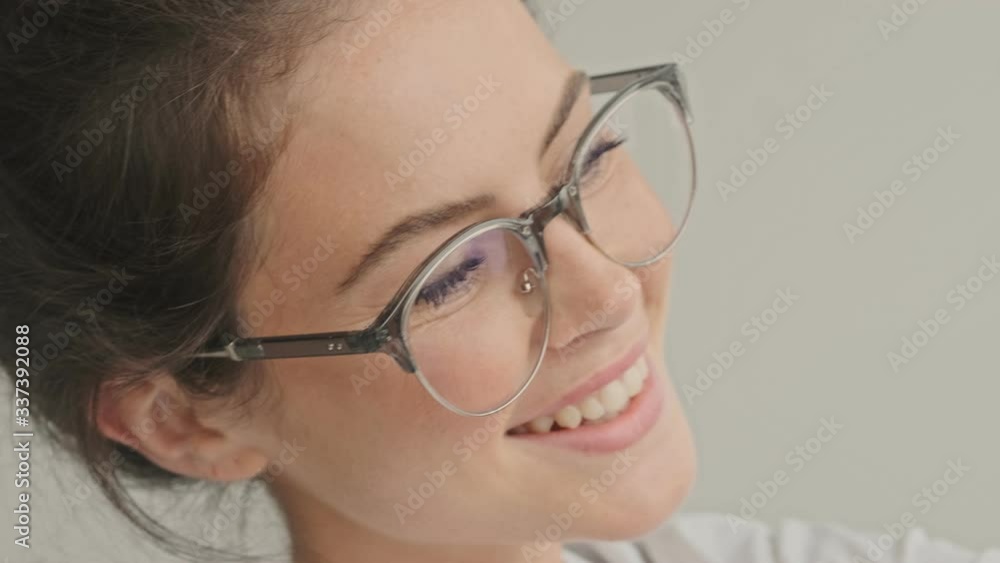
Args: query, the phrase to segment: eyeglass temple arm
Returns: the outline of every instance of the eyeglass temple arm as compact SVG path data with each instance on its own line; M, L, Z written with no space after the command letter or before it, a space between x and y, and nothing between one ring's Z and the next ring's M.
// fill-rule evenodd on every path
M664 65L656 65L597 75L590 76L591 90L593 94L604 94L616 92L645 76L652 72L662 69Z
M667 63L665 64L641 67L622 71L590 76L590 83L591 92L598 95L603 94L615 93L652 74L658 72L667 73L667 80L676 88L674 93L678 102L683 110L688 124L693 123L693 118L687 96L685 84L677 63Z
M366 329L368 330L325 333L295 336L282 336L251 339L237 339L222 347L195 354L194 357L207 358L227 358L237 361L299 357L349 355L376 352L390 337L386 329Z

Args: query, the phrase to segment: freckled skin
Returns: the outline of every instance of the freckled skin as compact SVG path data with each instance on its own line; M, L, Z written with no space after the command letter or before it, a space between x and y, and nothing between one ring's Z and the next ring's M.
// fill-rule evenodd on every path
M633 537L657 526L675 510L694 480L694 453L680 404L670 384L663 413L653 430L628 452L636 460L608 486L601 485L600 475L611 468L617 457L530 447L503 435L510 422L559 397L648 333L655 372L666 375L663 342L667 311L668 259L643 271L631 271L606 259L566 221L556 221L547 228L552 316L550 348L536 380L521 399L493 418L463 418L444 409L394 363L368 356L293 359L262 363L275 404L254 414L250 423L262 451L277 457L282 441L296 442L303 450L270 481L291 526L297 561L523 561L522 546L577 502L580 510L560 539ZM281 289L284 302L253 331L255 335L297 334L361 328L388 302L401 279L442 241L465 225L493 217L515 216L544 193L591 116L590 102L584 97L541 162L537 153L572 67L553 49L519 1L437 1L401 3L402 8L367 45L346 55L344 46L370 19L363 17L309 48L295 81L301 106L292 139L267 187L277 193L263 213L268 226L267 254L241 300L245 310ZM402 217L438 204L488 192L497 196L497 207L409 242L381 269L344 295L334 296L334 289L378 235ZM473 376L500 359L518 336L499 332L472 358L467 350L442 348ZM386 171L398 172L400 159L441 128L447 137L401 185L387 186ZM327 236L338 244L334 255L293 287L281 276L297 270ZM458 113L452 107L475 93L485 76L500 84L471 111ZM611 299L616 305L604 330L580 335L580 328ZM550 547L532 561L558 561L558 547ZM360 2L359 15L385 4ZM433 492L427 499L412 497L422 488Z

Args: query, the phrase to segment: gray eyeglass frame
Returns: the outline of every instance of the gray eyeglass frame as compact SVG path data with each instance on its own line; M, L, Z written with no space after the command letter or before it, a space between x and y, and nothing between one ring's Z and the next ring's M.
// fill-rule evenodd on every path
M693 140L689 126L693 123L683 78L676 63L590 76L591 93L597 95L618 92L594 116L576 145L570 164L570 179L547 201L526 211L516 218L497 218L473 224L456 233L437 248L415 269L380 313L366 328L360 330L236 339L223 346L194 354L195 358L223 358L237 361L383 353L392 357L404 371L418 375L425 387L438 401L459 414L478 416L493 414L513 402L534 378L547 346L549 327L547 310L543 350L531 374L520 390L501 405L487 412L471 413L455 407L437 393L419 372L406 343L405 322L415 294L439 264L457 247L488 230L503 229L517 234L530 253L534 272L548 308L548 288L544 274L548 266L548 258L543 236L544 229L553 220L565 212L580 232L609 259L629 267L641 267L662 259L675 245L686 225L692 207L697 182ZM670 244L651 258L642 262L626 263L607 255L591 237L577 185L585 163L581 153L599 133L608 115L616 110L638 91L653 87L657 89L683 112L685 130L691 151L692 182L688 207Z

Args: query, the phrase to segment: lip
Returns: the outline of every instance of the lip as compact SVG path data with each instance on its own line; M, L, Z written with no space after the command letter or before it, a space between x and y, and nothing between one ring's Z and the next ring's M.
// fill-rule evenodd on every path
M560 399L541 410L511 425L508 431L541 416L552 415L566 406L580 403L589 395L599 390L609 383L621 377L627 368L637 361L645 352L648 344L648 337L646 335L630 348L628 352L620 358L596 373Z
M631 401L627 409L610 421L592 425L586 425L570 430L562 430L545 433L527 433L505 436L512 439L524 440L528 443L566 448L593 454L606 454L623 450L635 444L649 432L660 418L664 404L663 378L650 361L648 376L641 391Z

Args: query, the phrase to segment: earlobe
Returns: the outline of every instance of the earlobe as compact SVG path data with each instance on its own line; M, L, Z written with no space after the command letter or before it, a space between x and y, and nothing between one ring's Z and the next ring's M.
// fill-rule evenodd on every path
M154 463L174 473L198 479L218 481L234 481L252 478L266 468L267 457L255 449L239 442L235 434L226 430L207 426L197 417L193 403L170 376L160 375L133 386L117 387L112 384L102 385L98 398L95 424L99 431L107 438L132 448Z

